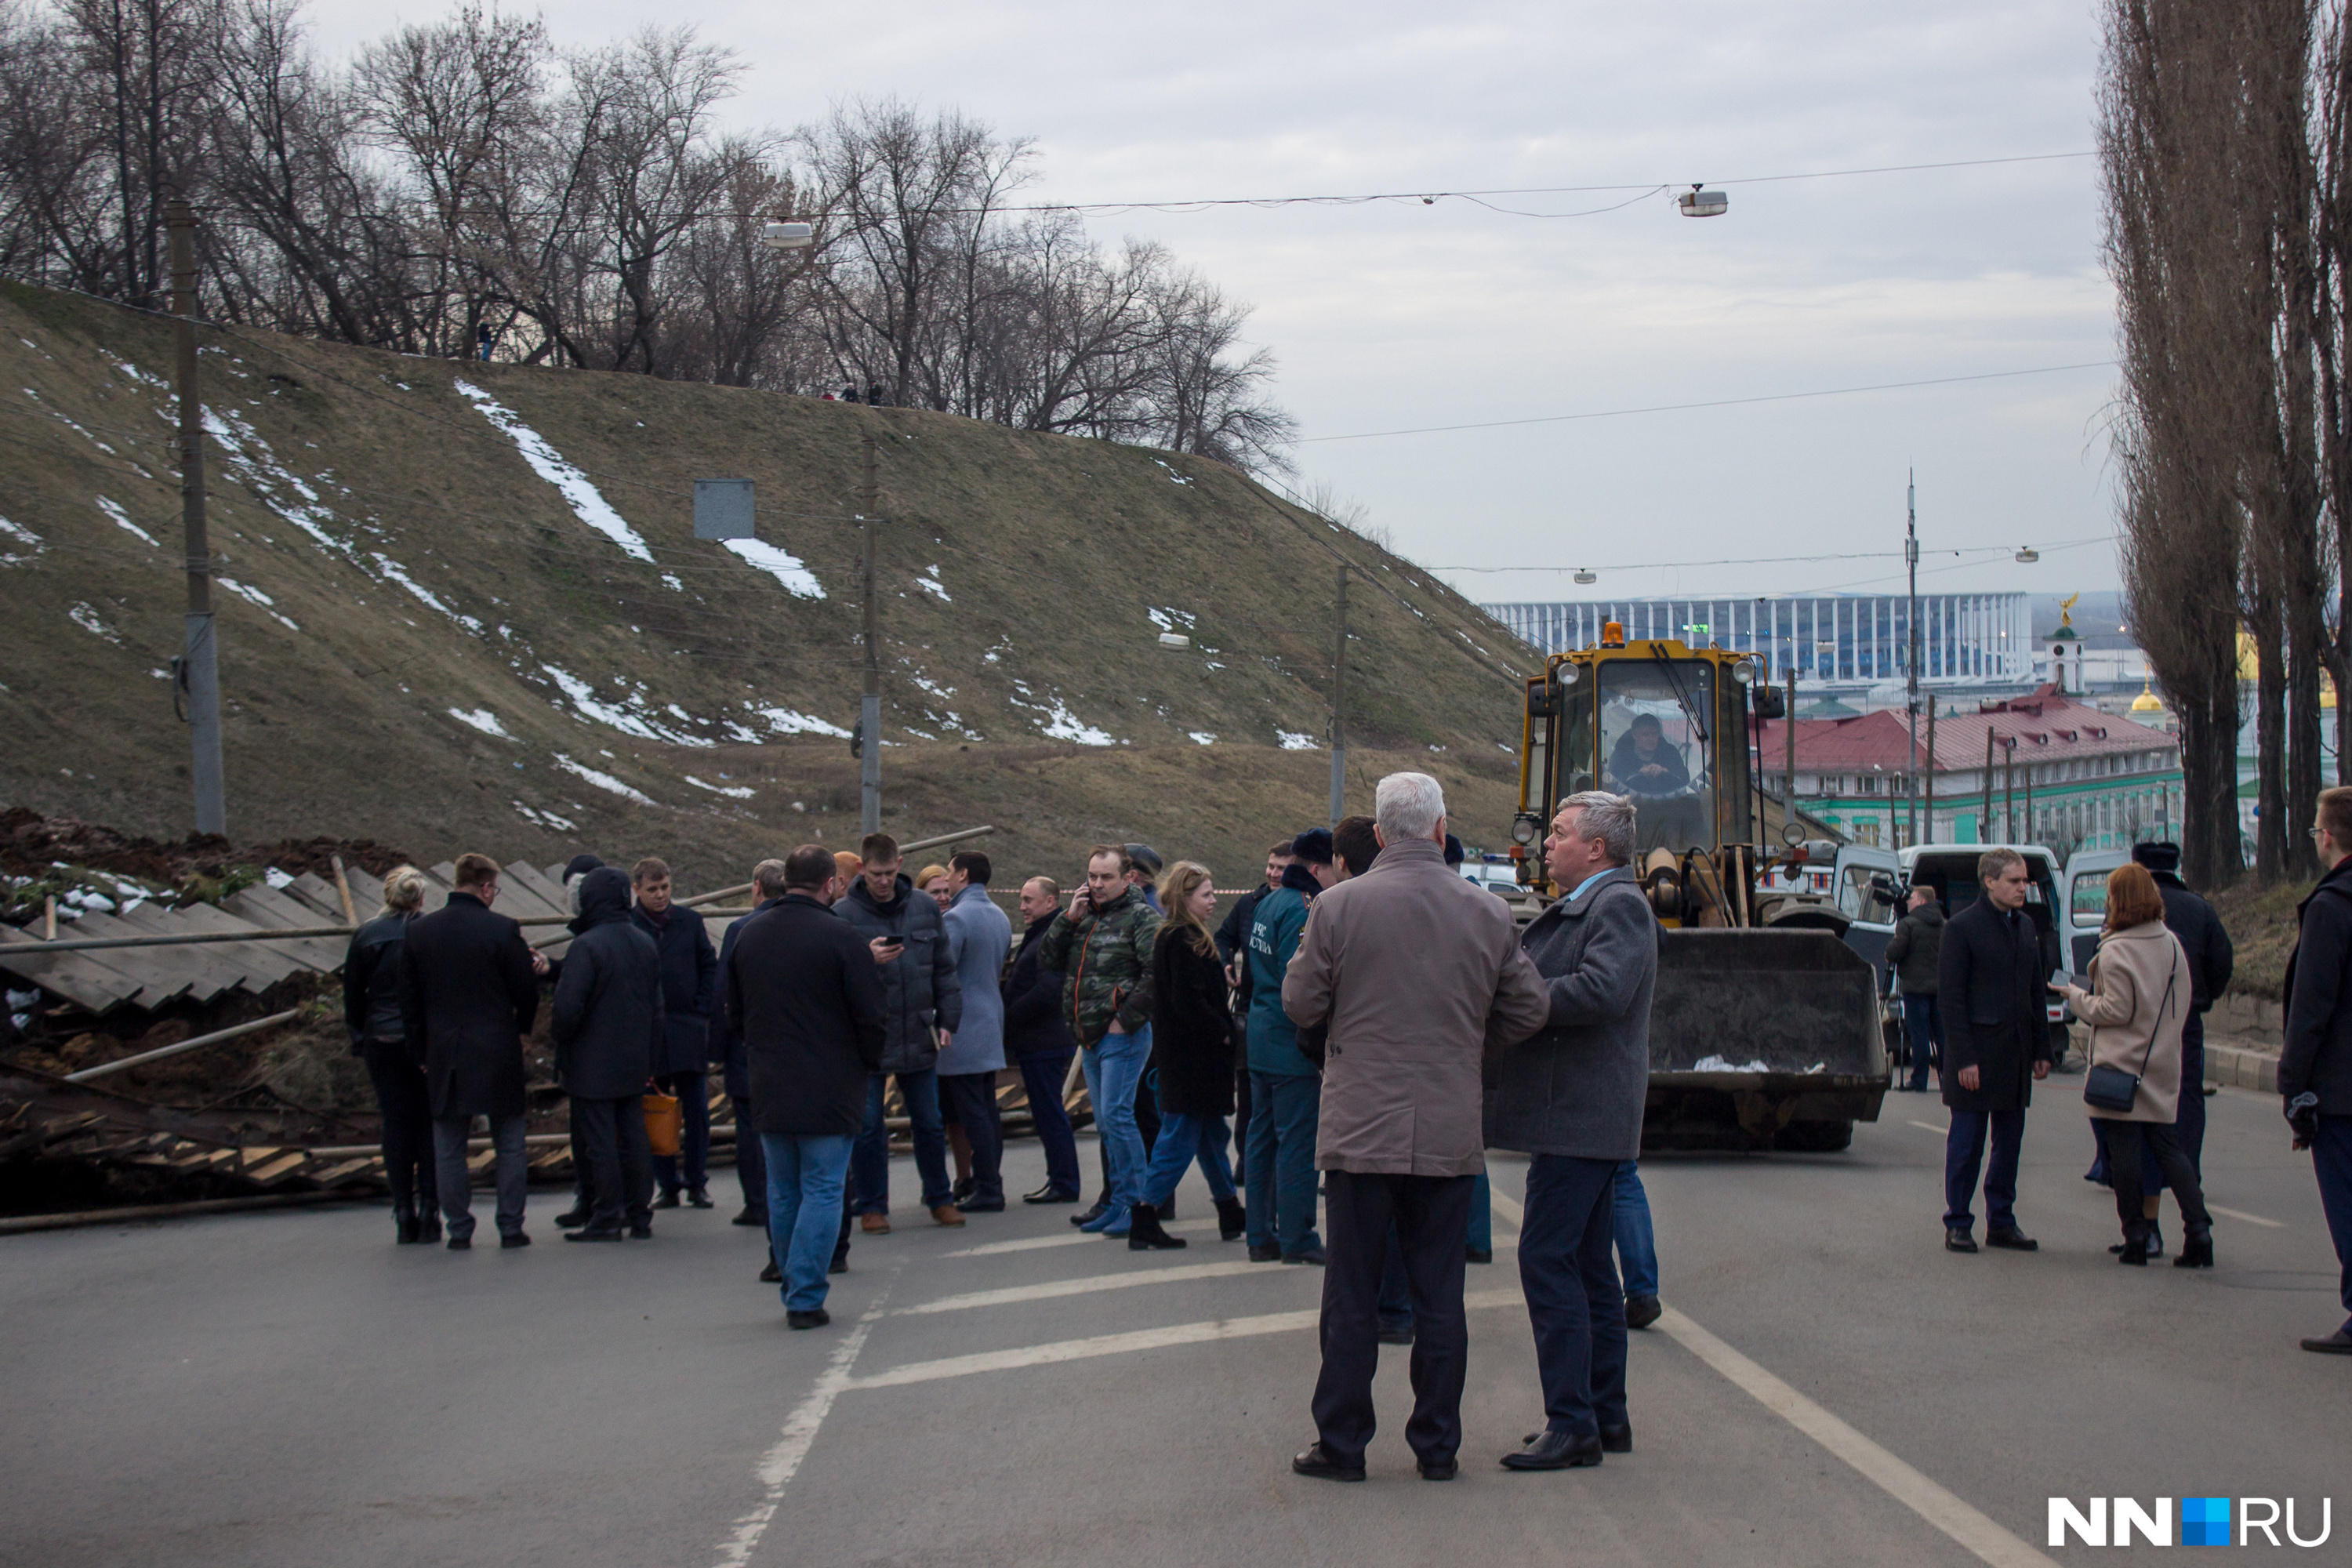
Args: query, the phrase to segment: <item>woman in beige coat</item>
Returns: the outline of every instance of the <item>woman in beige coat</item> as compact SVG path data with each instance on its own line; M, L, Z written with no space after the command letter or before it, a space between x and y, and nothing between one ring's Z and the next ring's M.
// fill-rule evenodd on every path
M2105 931L2090 969L2091 989L2070 984L2060 988L2078 1018L2090 1026L2089 1066L2116 1069L2139 1080L2128 1111L2089 1105L2087 1113L2101 1123L2124 1244L2118 1258L2125 1265L2145 1266L2151 1222L2143 1213L2142 1149L2150 1149L2182 1209L2187 1236L2175 1267L2212 1267L2210 1222L2195 1170L2173 1134L2180 1087L2183 1024L2192 997L2190 970L2179 942L2165 926L2162 897L2146 868L2127 863L2108 877Z

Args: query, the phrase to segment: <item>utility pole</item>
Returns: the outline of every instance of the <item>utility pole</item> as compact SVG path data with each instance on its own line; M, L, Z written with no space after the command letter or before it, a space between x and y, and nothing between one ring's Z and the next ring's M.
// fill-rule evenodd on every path
M2004 834L2002 843L2019 842L2017 836L2015 774L2015 742L2011 739L2004 748L2003 786L2004 790L2003 814Z
M1906 553L1908 579L1908 605L1906 615L1906 641L1907 709L1910 747L1910 769L1906 781L1907 837L1912 846L1919 843L1918 805L1919 737L1918 732L1920 643L1918 636L1916 579L1919 554L1916 523L1916 471L1906 479Z
M878 488L876 439L868 434L863 443L863 479L857 495L865 531L862 569L864 637L864 685L860 721L861 751L861 832L869 835L880 831L880 766L881 734L877 571L877 536L878 525Z
M1927 841L1935 838L1934 824L1936 761L1935 736L1937 713L1932 693L1927 705L1927 764L1925 778L1925 829Z
M226 825L215 628L212 604L203 456L203 430L194 321L197 281L193 243L194 216L185 200L173 200L166 206L170 260L173 273L172 310L175 320L179 435L187 596L183 656L176 661L175 686L185 696L192 743L191 773L197 832L225 835Z
M1991 843L1992 805L1994 784L1994 732L1989 724L1986 742L1983 781L1983 801L1979 834L1980 841Z
M1796 821L1796 712L1798 680L1798 668L1794 656L1792 640L1792 657L1787 673L1786 712L1784 718L1784 731L1786 757L1786 792L1784 799L1784 840L1787 826Z
M1344 727L1344 684L1346 654L1349 567L1343 563L1339 567L1337 593L1337 645L1335 653L1330 727L1331 763L1329 795L1330 824L1335 829L1344 812L1346 751Z

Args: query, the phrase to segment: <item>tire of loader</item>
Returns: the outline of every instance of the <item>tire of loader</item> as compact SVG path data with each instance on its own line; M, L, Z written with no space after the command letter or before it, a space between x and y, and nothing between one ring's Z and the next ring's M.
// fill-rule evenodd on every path
M1774 1140L1774 1148L1793 1152L1843 1152L1850 1147L1854 1133L1852 1121L1792 1121L1779 1131Z

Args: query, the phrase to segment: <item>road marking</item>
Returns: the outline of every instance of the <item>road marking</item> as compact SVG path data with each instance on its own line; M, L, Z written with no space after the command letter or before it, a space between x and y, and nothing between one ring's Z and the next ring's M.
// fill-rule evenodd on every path
M1515 1228L1524 1230L1524 1209L1521 1204L1498 1189L1493 1188L1490 1182L1490 1200L1492 1208L1508 1220Z
M1160 1348L1252 1337L1315 1328L1320 1309L1234 1319L1216 1320L1061 1342L1056 1343L912 1363L848 1380L845 1387L857 1390L881 1388L1101 1357L1123 1355ZM1468 1310L1521 1304L1524 1297L1514 1289L1466 1293L1464 1303Z
M1949 1130L1948 1126L1933 1124L1915 1120L1907 1120L1908 1125L1941 1135L1948 1135Z
M1106 1239L1098 1234L1075 1231L1068 1233L992 1243L950 1251L943 1256L953 1258L991 1256L1092 1243L1100 1246ZM1216 1230L1218 1223L1214 1218L1177 1223L1164 1227L1171 1232L1200 1232ZM1109 1238L1118 1242L1124 1238Z
M1049 1281L953 1296L898 1310L898 1315L916 1315L951 1311L1138 1287L1234 1276L1253 1272L1277 1272L1276 1268L1243 1261L1132 1269L1122 1273Z
M731 1533L718 1547L717 1568L740 1568L748 1562L779 1509L784 1490L806 1456L835 1401L844 1390L853 1385L850 1372L873 1327L883 1315L891 1286L886 1283L883 1292L836 1347L808 1394L787 1416L776 1443L765 1453L755 1473L764 1490L761 1503L734 1522Z
M2054 1561L1745 1356L1676 1310L1667 1308L1657 1326L1709 1366L1983 1562L1997 1568L2055 1568Z
M2212 1214L2252 1224L2265 1228L2286 1228L2285 1223L2209 1203L2206 1206Z

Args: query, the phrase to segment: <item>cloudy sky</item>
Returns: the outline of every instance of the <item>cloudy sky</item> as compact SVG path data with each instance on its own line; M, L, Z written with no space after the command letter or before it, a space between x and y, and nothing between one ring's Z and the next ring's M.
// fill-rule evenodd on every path
M2098 367L1902 391L1361 439L1360 435L2076 365L2111 356L2111 296L2099 267L2096 170L2088 157L1795 181L1771 175L2088 152L2098 28L2089 4L1966 0L1937 6L1831 1L1495 4L1066 4L1029 0L775 5L728 0L567 0L546 14L560 44L596 44L656 20L734 47L749 67L734 121L787 129L858 94L951 106L1038 143L1034 200L1111 202L1603 185L1627 190L1488 197L1496 205L1573 217L1508 216L1462 199L1093 217L1097 235L1156 237L1255 309L1252 334L1280 357L1279 396L1303 421L1297 480L1360 501L1398 548L1483 600L1663 592L1719 594L1898 586L1906 469L1917 469L1924 589L2113 587L2105 421L2114 374ZM316 41L340 54L395 21L434 20L440 4L313 0ZM1694 221L1641 186L1701 181L1730 192L1727 216ZM1589 590L1555 569L1581 565L1601 573ZM2043 550L2035 566L2010 559L2021 542ZM1759 558L1885 553L1885 557L1808 562Z

